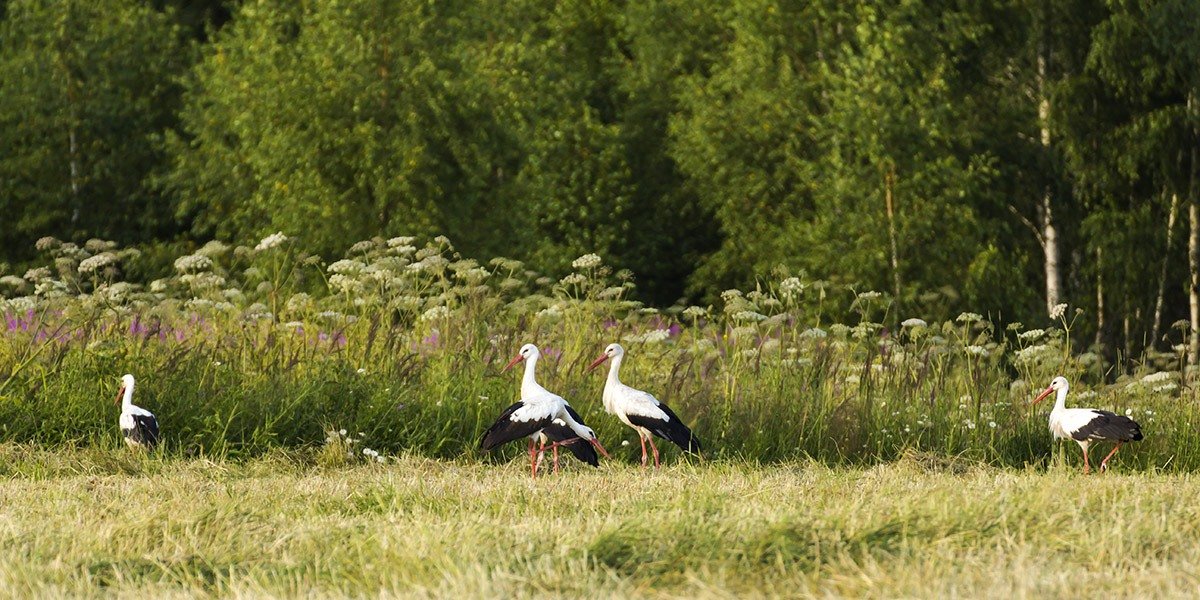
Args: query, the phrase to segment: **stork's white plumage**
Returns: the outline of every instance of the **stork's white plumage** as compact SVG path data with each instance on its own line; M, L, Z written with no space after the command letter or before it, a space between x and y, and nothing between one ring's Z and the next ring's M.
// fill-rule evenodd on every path
M585 441L589 443L604 456L608 456L593 430L587 427L579 416L562 397L552 393L536 382L535 375L536 364L540 356L540 350L534 344L525 344L516 356L504 367L505 372L519 362L526 361L521 390L521 400L507 408L481 438L481 449L490 450L502 444L524 437L530 437L529 448L531 464L531 474L536 478L538 463L538 455L545 450L547 441L551 441L551 447L568 446L575 452L573 445ZM576 456L588 463L587 452L576 452ZM566 436L569 431L572 435L566 439L554 439Z
M122 410L119 420L119 425L128 446L150 450L156 447L160 439L160 432L157 420L151 412L131 403L136 380L130 373L121 377L122 383L116 399L122 405Z
M1065 408L1065 401L1069 388L1069 383L1063 376L1056 376L1046 389L1037 396L1032 404L1036 404L1057 391L1056 403L1049 416L1049 428L1055 439L1070 439L1076 441L1083 451L1085 473L1091 472L1088 450L1090 443L1094 441L1116 441L1116 445L1103 460L1100 466L1101 471L1106 470L1108 461L1125 442L1142 440L1143 436L1140 425L1130 418L1108 411L1086 408Z
M659 454L653 440L652 434L674 443L686 452L699 453L701 449L699 440L669 407L650 394L623 384L619 379L619 371L625 352L621 344L613 343L589 366L589 372L607 360L612 360L603 393L603 403L607 412L616 415L619 419L638 433L641 441L643 467L647 464L646 443L650 443L656 468L660 465Z

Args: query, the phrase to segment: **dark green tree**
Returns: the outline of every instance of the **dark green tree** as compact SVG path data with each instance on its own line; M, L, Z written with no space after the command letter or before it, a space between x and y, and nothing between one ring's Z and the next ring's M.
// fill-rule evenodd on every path
M132 0L100 4L70 0L59 2L19 0L7 4L7 16L0 24L0 168L0 211L6 222L0 233L0 245L8 256L19 258L32 251L32 242L44 234L70 238L104 237L131 244L175 235L176 228L171 201L148 185L148 177L165 160L156 141L175 124L180 91L176 80L191 64L192 48L169 16Z

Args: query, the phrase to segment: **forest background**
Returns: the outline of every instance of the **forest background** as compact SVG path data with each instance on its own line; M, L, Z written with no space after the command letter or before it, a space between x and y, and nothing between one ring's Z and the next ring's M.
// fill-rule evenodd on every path
M1194 0L1146 1L703 1L627 2L337 1L7 0L0 5L0 275L19 276L36 258L35 240L52 235L66 240L109 239L141 251L123 262L126 279L147 282L172 272L172 260L214 238L246 240L283 230L313 252L331 258L371 236L447 235L465 257L515 257L541 272L561 276L577 256L593 252L636 275L638 298L650 305L715 302L723 290L794 275L888 296L891 327L913 315L943 320L969 309L1000 323L1044 324L1060 302L1085 310L1071 336L1113 360L1173 349L1196 363L1200 272L1200 8Z

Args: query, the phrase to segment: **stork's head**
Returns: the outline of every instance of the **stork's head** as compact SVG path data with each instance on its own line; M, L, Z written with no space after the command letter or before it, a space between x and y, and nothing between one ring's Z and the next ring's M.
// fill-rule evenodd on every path
M573 428L576 434L593 445L598 451L602 455L606 458L610 457L605 449L598 440L598 437L592 429L579 423L577 426Z
M1065 390L1069 388L1069 384L1066 378L1062 376L1056 376L1051 382L1049 386L1038 395L1032 403L1036 404L1059 390Z
M120 404L127 389L132 389L135 383L134 376L130 374L126 374L121 377L121 383L116 398L116 402Z
M529 343L522 346L515 357L504 367L504 371L508 370L518 363L527 360L536 360L540 355L540 351L536 345Z
M602 354L592 362L588 368L588 371L594 370L605 361L611 358L616 358L624 355L624 349L619 343L612 343L607 346Z

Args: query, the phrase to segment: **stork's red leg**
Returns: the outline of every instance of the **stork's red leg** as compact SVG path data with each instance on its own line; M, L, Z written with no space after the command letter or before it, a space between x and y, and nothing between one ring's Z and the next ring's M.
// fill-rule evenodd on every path
M659 453L654 443L653 438L648 438L653 454L655 468L660 468L660 460Z
M545 445L545 440L543 439L540 443L537 452L537 460L533 463L532 468L533 477L536 478L537 469L539 465L540 461L544 455Z
M647 463L646 441L644 437L639 434L639 438L641 442L641 449L642 453L641 462L643 468L645 468Z
M1083 447L1083 453L1085 465L1084 472L1086 474L1090 473L1090 466L1087 449Z
M553 471L556 475L559 469L558 450L559 444L555 443L552 447L553 459Z
M1103 460L1100 466L1100 471L1106 471L1107 467L1107 463L1112 456L1116 454L1119 449L1124 442L1120 440L1113 449Z
M531 464L531 475L536 479L536 472L537 468L536 459L536 452L534 439L530 438L529 441L528 448Z

